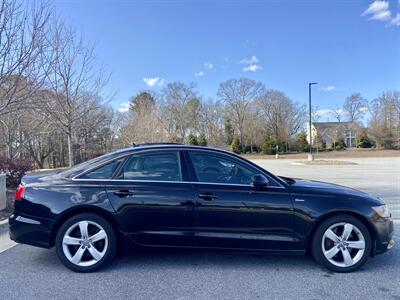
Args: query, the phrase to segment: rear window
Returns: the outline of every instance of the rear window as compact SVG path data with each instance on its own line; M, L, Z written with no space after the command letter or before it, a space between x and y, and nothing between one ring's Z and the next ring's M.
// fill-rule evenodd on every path
M124 160L124 158L120 158L112 161L111 162L104 165L86 173L78 178L82 179L111 179L116 171L120 165Z

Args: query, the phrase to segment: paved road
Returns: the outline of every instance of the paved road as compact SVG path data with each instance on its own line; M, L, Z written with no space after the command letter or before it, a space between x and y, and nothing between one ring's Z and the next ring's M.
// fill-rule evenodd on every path
M341 159L356 163L356 165L294 165L295 160L253 160L258 164L277 175L324 181L349 186L375 195L381 198L388 204L394 218L400 219L400 157L386 157L382 158L363 158Z
M57 258L54 250L40 249L24 245L19 245L0 254L0 294L2 299L72 299L121 298L144 299L318 299L326 298L341 299L400 299L400 244L388 253L370 259L359 272L348 274L334 274L320 267L309 257L272 256L256 253L189 251L155 251L120 255L112 265L98 273L90 274L76 274L63 267ZM351 186L378 195L388 202L396 217L400 217L399 203L400 179L400 159L356 159L357 165L348 166L293 166L289 160L262 160L257 162L276 174L322 180ZM395 227L395 239L400 242L400 223L398 220Z
M145 253L126 254L118 257L112 265L98 273L86 274L77 274L63 267L58 260L54 250L39 249L24 245L19 245L0 254L0 291L2 299L93 299L97 298L166 299L322 299L328 297L334 299L400 299L400 247L396 247L386 254L371 258L359 272L347 274L336 274L321 268L310 257L276 256L253 253L190 251L153 251ZM400 240L400 226L396 225L396 240Z

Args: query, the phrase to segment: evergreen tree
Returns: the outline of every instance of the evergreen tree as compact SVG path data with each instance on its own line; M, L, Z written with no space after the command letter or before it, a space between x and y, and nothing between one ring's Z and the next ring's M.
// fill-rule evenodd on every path
M207 142L206 138L204 134L202 134L198 137L197 142L199 146L207 146Z
M197 138L197 137L192 134L189 134L188 139L188 143L191 145L199 145Z
M230 118L226 118L224 123L224 127L225 141L227 145L231 145L233 141L234 135L234 130L232 125L231 120Z
M262 146L262 152L265 154L274 154L276 153L275 142L268 133L267 133L264 138L264 140Z
M301 132L298 136L297 143L298 150L301 151L305 152L309 150L309 144L307 140L307 134L305 132Z
M234 137L233 137L231 145L231 151L235 153L240 154L242 151L242 146L239 141L239 140L236 136Z

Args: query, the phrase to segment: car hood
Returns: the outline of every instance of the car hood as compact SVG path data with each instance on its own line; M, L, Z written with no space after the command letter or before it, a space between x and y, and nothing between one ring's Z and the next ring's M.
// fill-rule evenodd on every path
M371 200L375 202L383 203L380 199L374 196L364 192L348 187L340 185L329 183L317 181L300 179L291 179L293 180L290 185L291 192L295 193L299 193L322 194L336 196L334 195L345 196L350 199L361 198Z

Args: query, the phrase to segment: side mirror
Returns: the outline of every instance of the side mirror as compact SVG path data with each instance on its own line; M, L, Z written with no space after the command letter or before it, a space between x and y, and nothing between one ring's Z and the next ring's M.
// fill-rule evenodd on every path
M268 180L265 176L261 174L258 174L254 176L252 182L253 187L257 189L261 189L267 187L269 185L269 181Z

